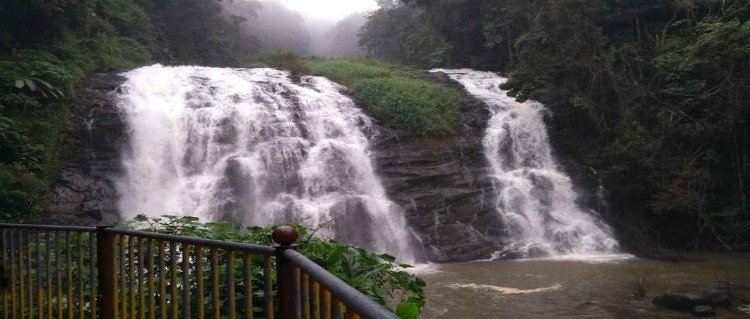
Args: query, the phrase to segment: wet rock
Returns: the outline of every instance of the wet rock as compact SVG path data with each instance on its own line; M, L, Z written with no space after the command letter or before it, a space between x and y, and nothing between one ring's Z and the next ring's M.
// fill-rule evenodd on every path
M726 293L720 292L711 292L703 295L702 299L706 301L706 304L716 307L729 308L732 304L732 299L730 295Z
M713 307L709 306L702 305L694 306L690 313L695 316L704 317L714 316L715 314Z
M696 305L695 301L687 296L676 294L664 294L664 295L653 298L652 302L654 305L669 309L686 312L690 312Z
M462 105L460 123L455 136L446 138L417 138L403 131L381 128L382 134L375 138L373 146L377 171L390 198L407 210L407 221L420 237L430 260L435 262L464 261L490 258L494 252L502 250L503 224L494 209L493 186L488 176L488 164L483 153L482 141L489 114L486 104L464 93L466 102ZM441 73L425 73L423 79L463 91L462 86Z
M125 131L125 125L115 104L113 94L126 79L116 74L94 74L89 77L77 92L76 103L72 110L72 115L66 128L66 151L62 158L60 175L51 195L50 202L46 208L46 215L35 222L48 224L91 225L116 220L118 214L116 190L114 184L115 179L122 171L120 159Z
M598 302L594 301L588 301L580 304L575 308L578 309L587 309L598 306Z

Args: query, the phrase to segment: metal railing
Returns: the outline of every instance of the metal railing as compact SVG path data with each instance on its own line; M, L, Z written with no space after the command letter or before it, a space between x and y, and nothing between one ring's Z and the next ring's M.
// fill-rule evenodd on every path
M0 272L0 303L2 319L63 318L141 319L214 318L318 319L397 318L394 314L296 251L297 234L291 227L283 226L274 230L273 239L278 245L273 247L103 227L76 227L0 224Z

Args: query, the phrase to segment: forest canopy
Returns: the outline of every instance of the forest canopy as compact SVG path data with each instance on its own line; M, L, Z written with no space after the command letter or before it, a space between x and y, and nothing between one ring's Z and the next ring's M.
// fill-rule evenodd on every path
M545 102L553 111L553 136L560 153L604 174L615 207L620 210L614 222L630 226L619 227L625 240L636 241L646 237L674 246L699 247L702 241L729 249L750 247L750 214L748 210L748 116L750 56L750 2L742 0L544 0L406 0L398 2L384 0L382 8L371 15L360 36L360 42L370 55L393 61L431 66L433 61L450 66L500 71L508 75L509 80L503 87L519 100L533 99ZM408 23L401 21L409 15Z
M748 102L750 98L750 2L741 0L377 0L381 8L369 14L355 14L328 27L299 19L299 14L270 1L186 0L10 0L0 3L0 204L3 220L24 220L41 212L58 173L59 157L67 147L60 133L67 123L76 88L87 74L132 68L152 63L249 67L253 56L267 50L289 50L300 54L361 55L424 69L435 67L464 67L502 72L509 78L503 87L519 100L534 99L543 102L553 111L551 131L558 154L599 172L617 210L612 219L626 243L646 239L672 246L750 248L750 213L748 209ZM327 30L311 37L310 29ZM273 23L272 17L283 17L283 23Z

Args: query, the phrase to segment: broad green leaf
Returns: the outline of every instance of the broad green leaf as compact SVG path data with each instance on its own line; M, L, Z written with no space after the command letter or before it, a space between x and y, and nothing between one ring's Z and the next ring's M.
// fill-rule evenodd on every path
M417 318L420 314L419 306L412 302L407 302L397 305L396 315L403 319Z

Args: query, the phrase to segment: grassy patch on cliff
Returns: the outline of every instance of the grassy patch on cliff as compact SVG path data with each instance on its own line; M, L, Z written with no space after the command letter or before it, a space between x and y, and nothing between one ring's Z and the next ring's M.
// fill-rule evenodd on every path
M392 127L406 130L415 135L424 137L447 136L454 134L458 122L460 105L462 99L460 93L455 90L421 80L416 77L416 70L404 66L361 58L307 58L306 61L313 75L323 76L352 89L357 100L373 114L375 118Z
M407 130L414 135L422 137L430 137L449 136L455 133L459 117L459 110L462 100L460 93L455 90L421 80L416 76L417 70L404 66L362 58L323 58L311 57L303 58L287 52L275 52L264 54L254 59L256 66L267 66L291 71L293 75L308 74L326 77L353 90L354 96L377 120L390 127Z

